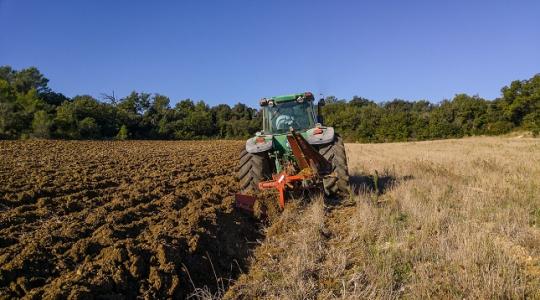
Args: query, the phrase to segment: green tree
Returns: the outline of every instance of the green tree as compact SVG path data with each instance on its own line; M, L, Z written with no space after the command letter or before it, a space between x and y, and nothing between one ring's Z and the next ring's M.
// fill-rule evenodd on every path
M75 105L69 102L65 102L57 108L56 116L53 121L53 127L56 128L54 133L56 137L60 138L71 139L75 139L79 138L79 133L77 121Z
M540 109L526 115L523 121L524 127L525 129L529 130L534 134L532 135L536 136L540 135Z
M49 116L46 111L41 110L34 113L34 117L32 123L32 127L33 135L34 137L43 138L49 138L50 136L50 128L52 123Z
M487 104L485 100L477 96L472 97L465 94L458 94L453 98L452 103L454 114L454 125L460 128L461 134L470 136L483 133L483 129L486 121L484 117L487 111Z
M155 94L152 98L149 108L145 112L141 121L141 127L144 128L145 136L149 138L156 138L156 137L164 139L170 138L171 129L168 125L172 116L170 106L170 101L168 97L159 94Z
M360 107L367 106L375 104L375 102L366 98L355 96L354 95L352 99L349 103L351 106L356 107Z
M39 97L47 104L52 108L56 107L62 104L64 102L69 101L71 100L64 95L60 93L49 91L50 92L46 92L40 93Z
M225 104L220 104L211 108L212 118L213 116L213 122L216 127L218 137L222 138L229 137L230 133L227 130L227 122L231 120L232 114L232 110L229 105Z
M78 125L80 138L81 137L87 139L91 139L100 137L99 136L99 125L97 124L95 119L90 117L86 117L80 121Z
M117 135L116 134L116 139L121 140L127 140L129 137L129 133L127 127L128 126L122 125Z
M116 106L121 110L134 114L145 114L146 110L150 108L151 98L151 94L145 93L138 93L133 91L130 95L120 100L119 104Z
M514 81L508 86L503 87L501 91L503 95L504 115L517 126L521 126L524 119L527 115L536 111L540 108L540 73L527 80Z
M75 96L72 100L71 104L74 108L75 118L80 121L88 117L94 119L100 130L96 137L113 137L116 133L118 127L115 108L109 104L101 102L89 95L84 95L80 96Z
M17 109L15 92L7 80L3 79L0 79L0 138L2 139L13 138L17 137L18 132L17 123L17 117L16 113ZM2 71L1 67L0 71Z
M38 69L34 67L29 67L31 68L23 69L15 74L13 84L17 91L21 93L27 93L31 90L35 90L39 93L49 91L48 84L49 80L43 76Z
M40 110L51 112L55 109L40 98L40 93L49 91L47 85L48 81L37 69L33 67L17 71L8 66L4 66L0 68L0 138L15 138L32 134L34 114Z

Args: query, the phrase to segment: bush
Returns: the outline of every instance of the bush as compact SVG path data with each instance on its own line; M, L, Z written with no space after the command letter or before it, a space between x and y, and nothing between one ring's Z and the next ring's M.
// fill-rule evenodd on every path
M129 135L128 130L126 125L122 125L116 137L117 140L127 140Z
M538 136L540 133L540 112L538 111L537 111L527 115L524 119L524 128L531 131L532 132L534 136Z
M486 128L485 133L489 135L498 135L507 133L511 131L514 127L514 126L511 122L507 121L495 121L497 122L487 124Z
M48 138L50 135L50 127L52 122L51 121L46 111L41 110L34 113L34 117L32 123L32 129L33 135L34 137L43 138Z

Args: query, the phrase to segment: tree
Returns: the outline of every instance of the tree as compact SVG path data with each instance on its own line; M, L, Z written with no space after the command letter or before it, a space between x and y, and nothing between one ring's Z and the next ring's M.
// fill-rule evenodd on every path
M33 132L33 122L36 112L41 111L52 111L53 107L49 105L40 98L40 93L49 91L47 85L48 81L37 69L33 67L17 71L8 66L2 66L0 70L0 138L16 138L25 135L27 136ZM43 116L41 112L38 117Z
M22 93L27 93L33 89L40 93L50 91L47 85L49 80L43 76L37 68L31 67L17 71L13 70L10 66L2 66L0 69L0 78L7 81L14 87L17 92Z
M49 138L50 134L50 127L52 123L49 116L46 111L41 110L34 113L34 117L32 123L32 127L33 135L34 137L43 138Z
M177 112L175 124L174 136L178 139L197 139L209 137L214 133L214 127L212 114L208 106L202 100L194 104L191 100L187 99L181 101L176 105L175 110Z
M145 134L150 138L156 137L168 139L169 137L170 131L167 124L171 115L170 112L171 110L169 105L170 101L168 97L159 94L155 94L152 98L149 108L145 112L141 121L142 125L140 126L145 129Z
M465 94L458 94L453 98L452 103L453 109L455 113L455 117L454 122L456 127L459 127L462 134L471 136L472 135L481 134L486 121L484 117L487 111L487 104L485 100L477 96L472 97Z
M17 109L15 92L9 83L9 82L4 79L0 79L0 138L3 139L12 138L16 138L18 133L17 122L17 117L16 113ZM0 72L5 71L4 69L0 68Z
M356 107L361 107L375 104L374 102L366 98L355 96L354 96L352 100L349 102L351 106Z
M529 130L534 134L532 135L536 136L540 135L540 109L538 110L533 112L526 115L523 121L524 127L525 129Z
M39 96L45 103L50 105L50 107L55 107L60 105L64 102L66 101L70 101L71 100L64 95L60 93L49 91L50 92L45 92L40 94Z
M217 130L217 135L222 138L225 137L229 137L230 133L227 130L227 122L231 120L232 114L232 110L229 105L225 104L220 104L216 106L211 108L212 118Z
M116 134L116 139L121 140L127 140L129 136L128 130L127 127L128 126L122 125L117 135Z
M99 127L95 120L96 119L94 119L90 117L86 117L80 121L78 125L79 131L79 135L83 138L88 139L99 138Z
M524 118L529 114L538 110L540 106L540 74L537 74L528 80L518 81L514 81L508 86L503 87L501 91L503 95L503 103L504 115L516 126L522 125Z
M56 116L53 121L53 127L56 129L54 133L56 137L60 138L71 139L75 139L79 138L79 132L77 122L76 112L75 105L70 102L65 102L57 108Z
M453 108L452 102L448 100L443 100L440 105L433 110L430 116L429 124L429 128L430 138L442 138L457 137L461 136L461 128L457 127L455 121L455 112Z
M150 103L151 95L147 93L138 93L133 91L130 95L120 100L119 104L117 106L119 109L127 112L133 114L145 114L146 110L150 108Z
M232 107L231 111L232 115L232 119L239 120L249 120L253 117L253 113L254 113L253 109L244 104L241 103L237 103Z

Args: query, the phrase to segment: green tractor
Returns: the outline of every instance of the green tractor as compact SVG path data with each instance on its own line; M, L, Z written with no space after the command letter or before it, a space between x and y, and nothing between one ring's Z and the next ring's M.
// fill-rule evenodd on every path
M279 192L279 207L284 208L286 198L289 193L309 189L321 189L327 197L347 196L349 192L349 178L346 153L342 139L333 129L322 125L321 109L325 104L323 99L319 100L316 108L314 104L314 97L311 92L260 99L263 117L263 129L253 137L247 140L245 147L241 152L236 175L243 193L236 195L236 206L242 209L252 211L256 199L254 195L258 190L274 189Z

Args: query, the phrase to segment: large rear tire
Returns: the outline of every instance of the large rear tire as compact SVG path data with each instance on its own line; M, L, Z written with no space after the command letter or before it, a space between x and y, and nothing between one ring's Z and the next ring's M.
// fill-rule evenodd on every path
M333 142L319 147L319 153L325 157L332 165L332 172L335 177L328 177L323 179L324 191L326 196L336 196L345 197L350 194L348 164L345 149L342 138L336 134Z
M240 154L240 157L237 168L237 178L239 182L242 193L254 192L258 190L258 182L271 178L272 172L270 163L270 159L267 152L259 153L250 153L243 149Z

